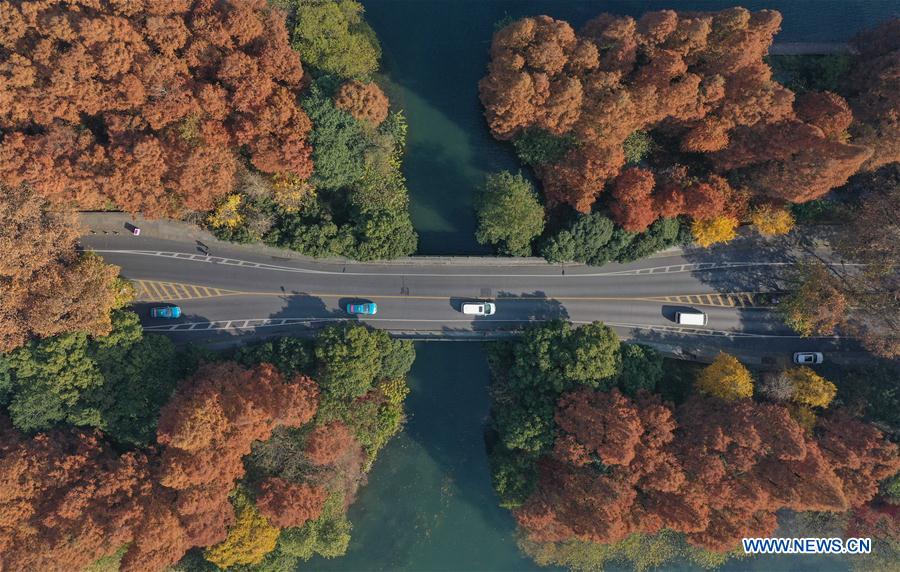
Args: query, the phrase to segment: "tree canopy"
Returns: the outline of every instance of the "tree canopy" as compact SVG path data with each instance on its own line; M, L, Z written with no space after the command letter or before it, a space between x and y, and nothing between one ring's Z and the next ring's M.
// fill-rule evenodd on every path
M190 3L182 0L157 4L145 10L110 2L35 2L18 0L4 3L0 64L5 81L0 82L0 124L5 133L0 149L0 181L13 187L25 183L60 205L75 204L84 209L105 209L110 205L149 216L177 215L186 210L207 210L233 187L238 153L246 154L255 168L267 173L290 173L305 179L312 171L309 119L296 103L296 92L305 80L299 58L289 45L284 13L259 0Z
M531 184L521 173L513 174L507 171L488 174L484 189L481 192L477 207L478 227L475 238L481 243L495 245L502 254L517 256L530 256L532 252L531 243L544 229L543 209Z

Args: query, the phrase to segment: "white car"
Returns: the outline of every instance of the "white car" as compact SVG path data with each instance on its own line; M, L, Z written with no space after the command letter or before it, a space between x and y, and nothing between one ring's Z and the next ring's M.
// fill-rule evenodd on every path
M473 302L471 303L466 303L462 304L462 312L467 315L482 316L489 316L494 314L496 310L495 304L488 302Z
M810 364L819 364L823 363L824 357L821 352L798 352L794 353L793 360L795 364L805 365Z
M705 313L698 311L687 311L685 312L676 312L675 317L676 324L685 325L706 326L708 322L708 317Z

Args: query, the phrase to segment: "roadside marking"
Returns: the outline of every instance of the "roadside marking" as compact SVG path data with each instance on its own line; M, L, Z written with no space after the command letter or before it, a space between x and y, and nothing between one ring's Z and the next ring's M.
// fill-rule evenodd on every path
M136 288L136 301L143 302L200 299L230 296L254 296L287 298L293 296L301 296L315 298L360 298L376 300L385 299L447 300L463 296L436 295L432 296L346 293L340 294L299 292L295 294L283 292L242 291L223 289L198 285L147 280L133 280ZM502 296L490 298L497 302L526 301L629 301L684 304L700 306L743 307L760 307L760 304L755 304L752 295L759 293L715 293L711 294L684 294L668 296L648 296L644 297L626 296L569 296L553 297L528 295L516 296Z
M770 266L774 267L791 266L792 262L757 262L753 261L704 263L687 263L636 269L602 272L578 273L577 269L586 267L579 265L565 266L571 271L565 274L553 272L534 274L523 273L505 274L470 274L449 272L437 273L419 273L414 271L417 266L407 265L412 271L402 272L371 272L319 270L248 261L224 257L166 251L123 250L109 249L87 249L100 254L105 253L160 257L200 263L218 264L262 270L298 273L351 276L375 276L398 277L405 276L478 278L482 277L507 278L573 278L617 276L639 276L689 272L726 270L759 266ZM381 265L403 267L403 262L382 262ZM365 263L346 263L347 267L365 268ZM547 269L551 270L564 267L547 264ZM847 263L841 266L864 266L863 264Z
M462 323L469 324L476 323L473 319L423 319L401 318L367 318L361 322L352 317L335 317L305 318L256 318L193 322L184 322L176 324L145 326L143 331L152 332L193 332L252 329L270 327L303 325L311 327L320 323L347 322L358 322L362 323L377 322L410 323ZM761 334L720 330L683 328L676 326L604 322L607 326L654 331L684 335L695 335L715 337L767 338L790 339L841 339L841 336L820 336L806 337L794 334ZM554 320L552 317L547 319L491 319L476 322L484 324L489 322L516 324L537 323ZM587 324L593 322L584 320L569 320L575 324Z
M135 287L135 302L163 302L175 300L185 300L229 296L243 293L225 289L189 284L148 280L133 280Z

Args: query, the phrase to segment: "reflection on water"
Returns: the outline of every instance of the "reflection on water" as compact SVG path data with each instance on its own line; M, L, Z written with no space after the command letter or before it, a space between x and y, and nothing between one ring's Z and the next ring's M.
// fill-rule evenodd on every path
M644 11L657 9L714 10L739 4L751 9L775 8L784 14L783 29L775 41L845 41L859 30L900 12L898 0L804 0L746 1L696 0L689 1L617 0L596 1L570 0L363 0L369 20L380 38L384 52L383 69L395 83L389 91L392 101L405 109L409 124L409 147L404 169L410 187L412 220L420 235L420 254L471 254L489 252L473 240L475 222L472 201L474 190L482 183L486 172L520 168L509 145L492 140L485 124L477 94L477 82L485 73L491 36L496 22L508 16L513 18L544 13L570 22L576 27L603 11L639 16Z

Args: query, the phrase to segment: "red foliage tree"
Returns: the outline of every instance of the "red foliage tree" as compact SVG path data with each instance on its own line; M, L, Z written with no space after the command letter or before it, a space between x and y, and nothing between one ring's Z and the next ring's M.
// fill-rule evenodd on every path
M260 486L260 493L256 499L256 504L261 514L267 517L270 523L281 528L302 526L306 521L318 518L322 513L328 492L324 487L305 484L294 483L280 478L268 478Z
M612 201L610 205L610 210L613 217L625 230L632 232L642 232L659 217L659 212L654 208L658 205L651 198L655 183L653 174L649 170L638 168L630 168L623 171L615 180L612 193Z
M15 0L3 3L0 23L0 128L6 133L0 148L0 181L14 187L26 183L56 202L91 209L115 205L152 216L180 214L184 209L209 210L217 197L232 190L238 150L246 150L256 168L268 172L288 172L304 179L312 173L311 149L305 137L311 126L306 114L297 106L295 95L304 78L300 62L289 46L284 14L267 6L265 0L188 1L157 2L137 10L109 0L43 1Z
M581 390L561 396L555 418L560 431L552 453L540 458L538 487L514 515L531 539L539 541L584 540L607 544L617 542L633 533L655 533L665 528L685 533L691 543L713 550L730 550L741 537L770 535L775 530L777 510L844 511L874 498L878 481L900 470L897 446L886 441L877 429L839 414L823 421L822 434L810 438L782 406L744 401L729 403L712 398L693 397L674 412L655 396L643 395L632 401L614 390L608 394Z
M359 446L349 427L338 421L318 426L308 436L304 450L310 462L318 466L330 465L334 463L346 454L348 450Z
M268 439L275 427L281 425L298 427L310 421L317 410L318 386L308 378L300 376L287 383L272 365L264 364L248 370L231 361L204 366L190 378L181 383L172 398L161 412L156 440L163 448L155 478L159 485L155 493L161 501L147 516L123 560L124 570L145 569L148 561L153 561L153 568L161 568L174 563L184 553L162 545L175 533L156 534L161 522L171 527L177 520L181 547L208 546L224 540L235 513L227 497L244 471L242 458L249 453L254 441Z
M29 437L19 434L6 418L0 417L0 568L7 570L81 570L96 560L113 552L129 541L151 494L148 460L142 453L115 454L94 434L56 431Z
M709 13L648 12L636 22L632 17L602 14L586 23L576 35L566 23L546 17L526 18L512 23L495 33L488 72L478 85L492 135L506 140L531 127L574 136L580 146L556 162L538 168L549 207L562 202L587 213L609 182L614 180L611 212L629 230L645 228L655 213L682 213L707 218L722 212L722 205L700 205L708 189L696 189L693 205L681 205L673 188L667 187L652 198L643 186L635 187L629 173L622 182L616 178L624 164L622 148L629 134L658 128L680 143L681 151L703 154L709 158L710 167L695 167L695 177L706 180L712 168L726 174L740 167L751 177L751 191L794 203L810 200L845 182L869 156L865 146L844 144L840 139L851 117L847 103L834 94L807 94L794 105L794 93L773 80L770 69L763 59L781 22L781 14L766 9L753 13L740 7ZM893 80L882 77L869 79L887 89ZM882 54L891 44L882 40L872 52ZM767 142L777 139L774 150Z
M387 118L389 111L389 101L387 97L378 85L372 82L366 83L354 80L341 85L335 96L335 106L346 111L359 120L369 122L374 126L378 126Z
M854 141L874 149L873 154L863 166L866 170L874 170L883 165L900 161L900 91L900 18L894 18L854 38L853 43L859 52L848 85L852 91L850 103L856 121L851 129Z

